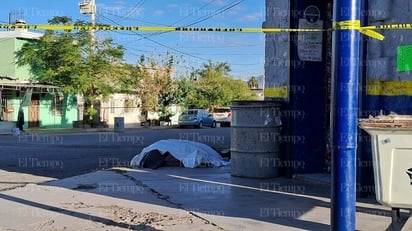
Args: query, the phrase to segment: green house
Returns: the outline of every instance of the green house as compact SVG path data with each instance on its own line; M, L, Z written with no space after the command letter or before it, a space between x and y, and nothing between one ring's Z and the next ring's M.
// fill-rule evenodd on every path
M30 71L29 67L18 67L16 64L15 53L26 43L34 40L40 38L43 34L17 29L12 31L0 31L0 49L3 53L0 57L0 96L1 100L0 121L0 130L15 126L19 109L22 108L24 113L24 128L73 128L73 121L78 120L78 109L76 97L73 95L62 94L57 87L36 82Z

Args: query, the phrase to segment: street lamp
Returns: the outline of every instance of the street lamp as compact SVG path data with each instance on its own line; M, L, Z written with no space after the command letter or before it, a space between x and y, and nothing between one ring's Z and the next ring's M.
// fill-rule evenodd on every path
M79 2L80 13L83 14L90 14L92 15L96 13L95 2L94 0L85 0L80 3Z

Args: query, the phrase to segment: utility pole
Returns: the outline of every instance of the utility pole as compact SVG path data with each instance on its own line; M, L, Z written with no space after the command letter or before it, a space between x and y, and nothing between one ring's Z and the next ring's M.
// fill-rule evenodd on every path
M91 0L90 2L92 10L90 16L91 23L93 27L95 26L95 22L96 18L95 19L96 9L95 0ZM91 30L91 39L92 47L94 47L95 40L94 31L95 30ZM93 53L93 48L92 51Z
M90 14L90 21L92 26L94 27L96 22L96 7L95 0L84 0L83 2L79 3L80 13L83 14ZM93 53L93 49L95 41L94 30L90 30L91 42L91 53Z
M80 4L79 2L80 13L83 14L90 14L90 18L91 26L93 27L95 26L96 16L95 18L96 12L96 7L95 0L83 0ZM90 55L93 55L94 51L95 41L95 37L94 32L96 31L92 29L91 31L90 29L90 43L91 41L90 48ZM92 108L94 108L94 106L92 102L90 106ZM91 116L90 119L93 119ZM84 117L84 113L83 116L81 117ZM83 109L84 111L84 106Z

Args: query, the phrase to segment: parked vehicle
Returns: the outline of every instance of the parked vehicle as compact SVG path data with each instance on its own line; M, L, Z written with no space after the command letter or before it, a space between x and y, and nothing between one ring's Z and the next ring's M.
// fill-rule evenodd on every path
M230 126L231 122L232 113L230 107L218 107L214 109L213 114L213 118L215 119L216 123L220 123L222 126L225 125Z
M207 112L206 110L202 109L190 109L185 111L180 115L178 119L178 123L179 127L190 126L199 127L197 128L202 128L203 126L214 127L216 126L216 123L212 115Z

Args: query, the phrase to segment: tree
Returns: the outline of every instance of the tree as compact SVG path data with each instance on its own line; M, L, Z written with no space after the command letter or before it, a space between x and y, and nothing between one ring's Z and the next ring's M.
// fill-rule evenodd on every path
M236 80L229 75L230 67L227 63L217 63L217 64L209 62L203 66L203 69L193 71L191 74L192 84L190 88L187 92L187 105L191 107L204 108L212 108L216 106L229 106L232 100L242 100L255 99L255 94L251 92L246 83L240 80ZM192 77L196 75L196 79Z
M250 89L257 89L259 87L259 83L258 79L254 76L252 76L248 81L248 85Z
M174 87L172 79L173 56L169 56L164 59L160 61L152 58L148 58L141 56L140 60L136 67L141 74L141 79L137 87L138 89L137 93L139 97L142 101L142 110L146 117L145 120L149 119L147 116L149 112L157 112L166 113L166 108L169 104L173 103L173 95L172 91Z
M231 70L230 66L226 62L220 63L214 63L210 61L209 62L204 64L202 70L198 70L198 74L202 77L209 77L213 76L218 77L218 76L222 77L224 76L228 76L228 74Z
M83 120L92 123L97 112L93 105L98 102L99 97L107 98L112 93L116 90L117 83L121 81L123 76L129 74L121 68L124 52L124 48L114 44L113 40L109 39L99 42L93 42L89 33L85 31L79 31L77 32L67 31L60 32L48 30L40 39L24 44L21 50L16 51L17 65L21 66L25 65L29 65L34 77L33 81L50 84L60 87L66 93L78 94L83 97L85 105L85 111ZM48 22L51 24L71 24L72 20L68 17L55 17ZM83 22L76 22L77 26Z

